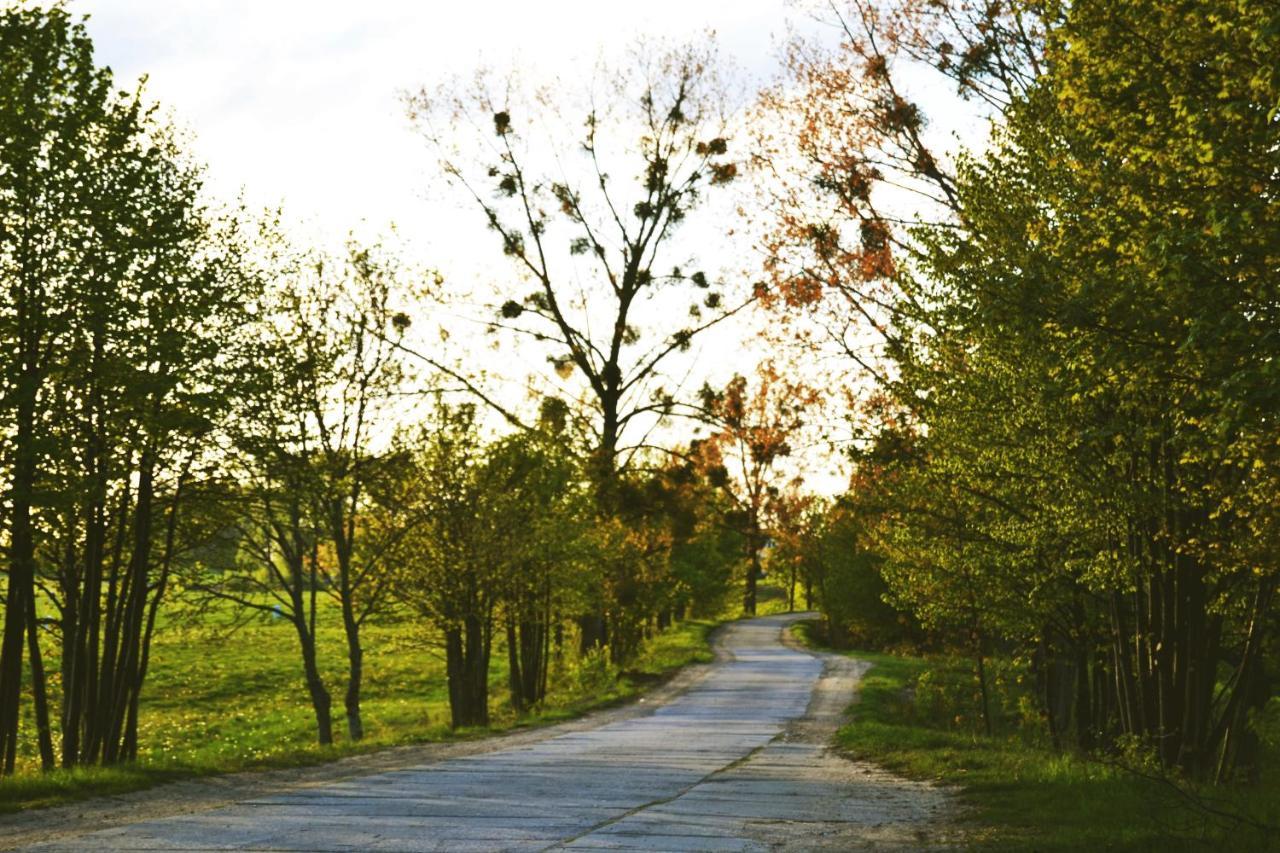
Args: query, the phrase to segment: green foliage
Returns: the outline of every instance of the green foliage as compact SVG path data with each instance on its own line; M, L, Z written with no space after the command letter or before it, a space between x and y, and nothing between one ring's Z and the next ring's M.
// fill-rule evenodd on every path
M185 155L182 137L138 91L118 92L109 69L97 66L86 30L61 4L41 9L10 5L0 12L0 334L0 444L6 500L0 512L8 560L4 647L0 652L0 758L5 772L12 768L25 623L29 649L39 651L34 603L35 579L61 601L57 627L74 684L66 684L64 762L127 761L137 749L135 707L144 682L151 627L179 552L192 544L185 511L194 486L214 465L216 437L235 408L239 375L249 344L245 332L261 282L246 261L240 218L214 210L203 197L203 171ZM38 729L46 765L54 764L44 670L35 656L28 662Z
M910 613L889 604L889 588L882 575L884 558L868 547L868 533L853 504L845 499L828 506L818 506L808 514L802 534L790 548L796 552L792 557L799 563L804 581L811 588L824 617L825 641L836 647L884 648L920 639L919 627Z
M1280 484L1280 446L1274 441L1280 326L1275 258L1280 256L1275 107L1280 98L1275 62L1280 19L1273 3L1143 1L1134 3L1079 2L1047 16L1047 48L1034 80L1006 107L990 148L961 162L954 189L955 227L915 229L917 253L897 270L902 305L889 349L895 364L880 407L884 430L859 456L859 507L880 553L892 598L981 664L1006 649L1035 661L1047 728L1085 749L1134 741L1160 744L1160 763L1207 779L1256 774L1260 745L1247 720L1270 698L1267 668L1275 663L1278 519L1273 498Z

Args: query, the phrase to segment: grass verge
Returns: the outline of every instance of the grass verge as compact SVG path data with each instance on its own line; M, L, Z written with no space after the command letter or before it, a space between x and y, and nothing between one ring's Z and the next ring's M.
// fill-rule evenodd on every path
M1054 750L1017 730L986 736L955 725L956 711L917 701L916 685L924 675L955 664L943 660L852 651L850 655L873 664L861 682L852 721L837 734L839 745L857 758L869 760L905 776L955 786L962 806L959 822L968 846L975 850L1060 852L1065 851L1246 851L1280 849L1280 838L1266 827L1280 825L1280 790L1273 770L1259 785L1198 788L1094 759ZM810 632L802 628L799 633L812 642Z

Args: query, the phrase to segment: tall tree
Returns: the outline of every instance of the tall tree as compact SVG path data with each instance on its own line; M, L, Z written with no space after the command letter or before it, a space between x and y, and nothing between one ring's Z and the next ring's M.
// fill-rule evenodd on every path
M456 727L488 725L488 684L495 615L503 583L498 574L500 549L509 541L504 531L494 528L488 502L503 499L485 476L485 451L476 426L474 408L466 405L455 408L440 404L430 425L422 434L413 469L404 481L405 502L424 518L424 523L402 542L395 579L396 595L441 632L444 644L452 725Z
M743 538L747 566L743 597L743 612L750 615L756 612L758 580L763 576L762 551L770 539L772 526L781 522L786 512L789 494L795 492L801 482L792 455L814 407L821 401L818 392L803 383L783 376L772 360L759 365L753 388L741 374L733 377L722 391L703 388L700 415L714 430L708 439L698 442L692 451L714 484L721 488L733 505L729 520Z
M543 139L535 133L540 127L564 127L560 113L546 97L520 99L513 80L495 95L483 77L475 90L452 87L411 97L408 109L441 159L444 174L474 203L528 291L502 294L491 325L550 348L548 360L561 377L579 377L594 429L592 469L604 514L616 512L619 498L617 477L645 439L624 440L625 433L646 430L670 412L674 401L662 385L668 363L698 336L738 313L755 299L755 292L726 294L684 251L676 237L707 194L733 181L739 168L729 153L728 99L717 75L713 50L693 48L664 52L641 50L625 67L599 70L599 86L585 98L564 135ZM596 614L582 618L586 644L603 644L610 601L600 601ZM576 151L574 161L560 159L560 150ZM474 133L459 141L457 128L470 128ZM476 157L459 158L460 148Z
M42 660L35 583L60 612L54 626L61 634L63 764L126 761L136 754L138 699L148 664L148 648L182 526L184 486L226 404L217 374L235 364L234 342L253 281L242 274L234 221L223 221L201 201L201 171L183 156L180 140L136 94L115 93L109 71L96 67L85 28L57 5L49 10L7 10L0 21L4 57L1 119L5 124L0 161L0 265L8 298L0 312L4 392L1 413L7 480L6 525L11 543L4 645L0 649L0 758L7 773L14 767L24 624L28 637L39 749L46 768L53 760Z
M1268 57L1277 27L1270 6L1194 7L1154 0L1124 8L1076 2L1049 31L1046 65L1035 86L1012 101L995 147L960 170L955 185L960 228L917 231L923 263L894 280L923 310L903 326L896 367L898 405L914 414L912 450L897 469L895 526L884 541L891 558L889 578L923 612L971 621L1072 672L1077 743L1085 748L1123 733L1147 741L1162 764L1205 778L1229 776L1255 752L1244 709L1257 702L1265 663L1263 638L1274 624L1275 574L1257 559L1274 537L1271 515L1249 496L1275 472L1274 446L1257 441L1269 426L1274 390L1275 290L1267 259L1274 256L1276 75ZM1231 13L1237 26L1218 26Z
M64 10L56 8L47 12L6 9L0 22L0 43L3 59L0 117L4 124L0 153L2 190L3 240L0 247L6 296L0 318L3 323L6 508L9 558L3 641L0 645L0 772L13 773L16 755L25 634L28 630L28 610L34 603L36 533L32 514L42 453L39 424L45 405L54 342L62 328L61 297L74 271L64 262L76 256L74 235L85 227L74 219L81 196L76 176L91 158L93 128L110 108L111 76L94 65L90 41Z

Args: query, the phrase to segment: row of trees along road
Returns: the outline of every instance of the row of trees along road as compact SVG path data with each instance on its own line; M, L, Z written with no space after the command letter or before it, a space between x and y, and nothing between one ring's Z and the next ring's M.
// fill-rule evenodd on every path
M361 738L362 628L377 612L410 612L444 644L455 725L484 724L494 638L507 646L513 704L526 709L541 700L566 627L586 652L626 664L647 632L730 586L729 570L747 569L746 607L766 529L807 514L786 481L811 391L769 370L683 402L667 385L674 357L756 302L814 322L871 382L851 416L861 431L849 495L808 511L812 534L781 542L830 611L839 589L882 589L907 620L972 654L980 683L993 653L1029 660L1050 736L1083 749L1145 748L1167 767L1220 781L1256 766L1256 720L1277 665L1278 406L1277 177L1280 12L1272 4L1226 0L985 4L916 0L873 6L857 1L830 14L845 43L834 52L797 43L789 80L764 96L755 147L774 227L765 247L768 284L737 288L702 271L680 241L696 211L740 177L724 93L706 49L639 55L568 114L568 134L543 140L533 129L565 126L547 99L456 85L408 99L408 108L516 272L521 291L501 294L486 321L549 355L548 383L577 378L527 419L407 340L414 273L377 245L330 255L293 248L272 219L205 203L199 170L141 92L118 93L80 25L61 8L0 12L0 431L6 583L0 654L0 771L16 769L23 688L28 687L40 763L72 765L133 759L151 639L172 592L280 613L293 625L320 741L332 740L331 697L317 661L316 626L331 598L345 636L347 735ZM993 122L990 144L962 157L942 148L902 74L929 69ZM507 416L512 435L490 436L475 409L440 400L421 424L397 423L410 364L445 373ZM709 423L713 436L691 447L655 447L654 428L681 413ZM860 586L830 572L834 551L876 580Z
M498 320L557 348L552 359L586 377L587 398L566 402L548 395L529 424L505 408L512 435L493 435L472 406L450 403L413 368L459 380L489 406L502 407L467 376L408 343L411 312L441 279L403 265L386 245L352 242L339 254L299 248L286 237L278 216L215 207L202 192L202 170L183 153L183 140L139 90L121 93L108 70L97 66L83 25L58 6L0 12L0 343L0 428L5 616L0 652L0 770L9 775L32 749L19 740L23 692L31 690L36 752L44 769L136 759L142 694L156 631L203 608L286 620L296 635L300 675L322 745L334 741L333 690L342 689L348 739L362 738L363 626L380 616L408 617L444 646L454 726L487 723L490 656L496 635L507 647L512 705L524 712L546 698L553 660L576 630L582 649L624 665L649 634L690 611L717 611L744 559L760 549L760 519L737 525L725 478L693 452L664 453L623 435L674 411L675 398L660 386L667 359L756 298L751 292L730 305L703 272L658 272L675 229L706 192L735 178L710 55L684 51L655 60L620 85L590 118L583 146L592 176L585 189L531 176L511 112L482 104L496 165L482 173L485 187L465 182L510 258L533 280L534 292L495 307ZM633 200L609 183L602 138L610 127L638 136L641 177ZM586 262L604 285L583 302L564 290L572 278L551 263L557 223L570 231L563 256ZM344 685L327 683L317 635L325 618L340 618L346 653ZM687 325L638 325L640 304L648 324L693 297ZM404 400L437 399L427 418L404 418Z
M56 605L63 704L60 722L63 764L126 760L136 753L138 697L148 664L148 644L181 540L180 517L210 452L209 440L235 392L222 374L243 346L243 309L255 283L243 275L234 224L200 203L200 173L182 155L177 138L138 94L116 92L109 72L94 65L90 40L61 7L44 12L6 10L0 18L0 272L0 401L7 568L4 633L0 651L0 770L14 771L25 651L29 655L36 735L43 766L55 765L51 716L36 605L37 590Z
M780 218L773 247L779 306L811 312L879 382L858 415L865 429L854 490L840 512L856 514L859 547L877 551L892 601L972 654L986 696L983 659L997 653L1029 660L1047 729L1056 743L1113 750L1136 744L1168 767L1205 780L1256 771L1258 740L1250 724L1274 692L1277 622L1280 369L1279 183L1280 7L1266 2L982 4L904 1L881 8L856 2L835 20L847 37L838 54L797 50L793 64L800 95L776 94L777 115L797 116L796 140L808 164ZM905 95L906 69L931 69L994 122L991 145L959 160L932 146L925 110ZM928 214L904 223L895 216L890 183L932 199ZM798 204L814 185L822 189L821 203Z

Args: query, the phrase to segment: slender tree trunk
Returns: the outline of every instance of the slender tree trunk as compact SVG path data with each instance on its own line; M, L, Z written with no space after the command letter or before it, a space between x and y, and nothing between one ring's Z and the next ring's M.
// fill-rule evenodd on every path
M350 607L344 603L343 613L347 639L349 668L345 704L349 738L353 741L361 740L364 733L360 705L363 670L363 650L360 643L359 626Z
M520 646L514 621L509 616L506 626L508 661L509 688L512 704L518 714L522 714L526 708L524 686L520 663Z
M470 724L470 718L465 699L464 680L466 676L464 662L462 635L461 629L454 625L445 630L446 673L451 715L451 727L456 729Z
M129 703L121 753L124 761L136 761L138 748L138 725L140 696L149 666L149 654L159 609L167 590L175 549L179 515L189 469L185 467L179 475L166 522L165 539L160 564L160 574L147 603L144 583L144 600L147 610L145 625L141 630L138 641L138 658L131 677Z
M73 698L78 694L76 674L81 645L82 621L79 603L81 586L83 579L77 568L78 558L75 545L76 537L76 512L69 512L66 521L67 532L64 561L61 571L63 606L61 616L61 643L60 672L62 689L60 723L62 746L62 767L67 768L74 766L78 750L78 715L72 712Z
M354 515L358 502L358 491L350 495L350 511L346 510L345 499L333 502L329 508L329 521L338 563L340 603L348 653L348 678L344 700L349 738L354 742L362 739L364 732L360 705L363 673L363 652L360 636L360 620L357 616L355 598L356 593L352 562L353 558L355 532Z
M28 598L27 614L32 694L38 745L43 771L48 772L55 768L56 762L52 740L47 693L47 686L39 639L39 627L34 596Z
M1054 668L1053 653L1047 639L1048 633L1046 629L1036 650L1032 663L1032 667L1036 674L1046 722L1054 750L1059 752L1062 748L1060 730L1055 707L1057 699Z
M993 732L985 657L981 632L975 628L972 635L975 658L976 670L980 691L981 711L986 735L991 736Z
M611 518L617 515L619 507L617 457L617 445L620 428L618 413L618 394L611 384L600 397L603 419L600 445L591 462L594 469L591 473L595 488L596 508L602 517ZM579 615L576 619L579 629L579 654L585 655L593 650L613 645L613 653L617 654L619 626L609 624L608 613L616 602L606 600L607 593L601 591L599 598L592 602L590 611ZM615 358L612 370L617 371Z
M298 635L303 661L306 684L316 718L318 743L323 746L331 745L333 741L332 726L331 697L325 685L317 664L317 655L314 635L308 630L303 612L298 610L293 621Z
M788 602L788 613L795 613L796 606L797 568L793 561L789 567L788 594L787 598Z
M34 600L34 541L31 515L36 475L35 412L39 378L30 360L35 356L27 354L28 362L18 383L12 477L10 490L9 571L3 638L0 642L0 770L5 776L15 772L24 645L27 632L29 602Z
M1076 684L1075 719L1077 744L1082 751L1092 750L1095 745L1092 724L1089 655L1083 639L1078 637L1074 640L1075 650L1075 678Z
M759 553L760 549L756 536L754 534L748 537L749 563L744 591L744 615L755 615L757 611L757 582L762 573L762 566Z
M1220 782L1230 781L1239 764L1253 765L1247 746L1256 745L1256 736L1249 730L1247 712L1250 707L1262 707L1269 701L1271 691L1263 670L1262 648L1267 614L1271 608L1276 586L1273 580L1262 581L1255 594L1240 662L1237 666L1237 681L1209 742L1220 745L1215 777Z

